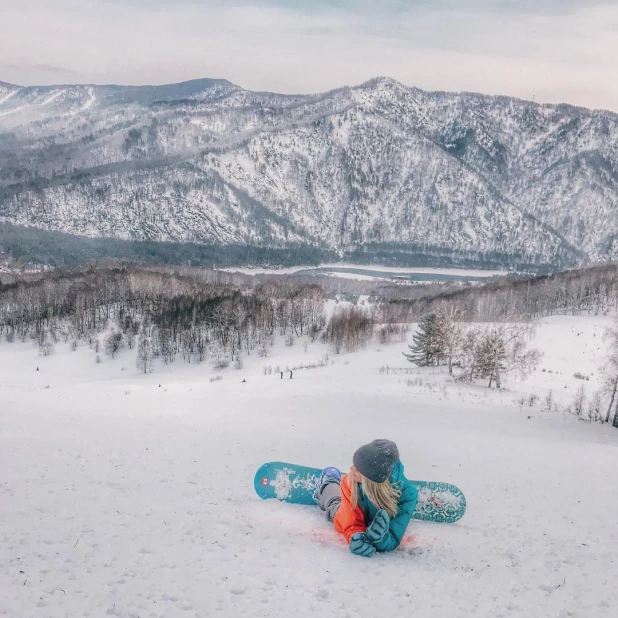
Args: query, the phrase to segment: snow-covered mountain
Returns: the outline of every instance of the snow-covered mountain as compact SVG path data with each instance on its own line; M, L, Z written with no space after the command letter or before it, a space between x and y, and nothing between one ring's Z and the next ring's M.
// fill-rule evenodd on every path
M23 88L0 82L0 221L86 235L145 240L240 243L268 246L304 241L331 249L349 249L361 245L394 250L431 250L450 255L515 256L538 262L565 264L618 257L618 114L563 105L543 105L504 97L424 91L379 77L359 86L315 95L292 96L247 91L225 80L198 80L173 85L137 87L85 85Z

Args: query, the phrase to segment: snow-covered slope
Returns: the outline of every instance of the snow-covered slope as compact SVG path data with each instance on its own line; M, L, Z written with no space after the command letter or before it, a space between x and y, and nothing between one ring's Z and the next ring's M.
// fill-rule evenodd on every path
M509 98L421 91L382 77L358 86L316 95L290 96L247 91L224 80L201 80L166 86L66 86L19 88L0 85L0 220L83 234L154 240L243 242L266 245L302 240L341 250L364 244L484 256L519 255L531 260L564 264L617 257L618 209L618 115L564 105L543 105Z
M262 366L306 364L321 358L327 349L320 343L287 347L280 340L267 358L247 357L243 371L225 370L221 381L209 382L212 371L208 365L158 364L153 375L140 375L134 364L135 349L95 364L95 352L84 345L71 353L68 344L58 343L54 356L40 358L33 343L0 343L0 617L69 616L235 617L350 616L496 617L501 616L602 618L615 616L618 599L616 558L618 497L613 476L618 454L618 429L586 424L561 412L544 410L543 398L550 388L561 405L571 401L581 383L592 393L604 352L601 334L611 318L557 316L542 321L535 343L546 352L542 367L525 384L510 380L504 393L444 381L445 375L431 368L410 376L380 373L379 366L403 367L402 343L338 357L327 367L295 371L293 381L263 374ZM412 522L399 550L369 559L353 556L316 507L296 507L257 499L251 486L255 470L266 460L347 467L357 446L377 437L396 439L409 478L453 481L467 494L468 514L455 526ZM542 396L532 407L517 402L533 393ZM574 371L592 375L589 383L573 378Z

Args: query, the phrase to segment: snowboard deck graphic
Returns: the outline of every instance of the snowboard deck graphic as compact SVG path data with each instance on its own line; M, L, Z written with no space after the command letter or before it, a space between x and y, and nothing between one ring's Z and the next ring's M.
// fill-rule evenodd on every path
M305 505L317 505L313 497L322 469L303 466L280 462L269 462L262 465L257 471L254 478L254 487L257 494L263 499L276 499L289 503ZM441 482L421 481L412 481L417 488L419 496L417 505L412 517L417 520L444 523L454 523L463 517L466 509L466 498L459 488L451 484Z

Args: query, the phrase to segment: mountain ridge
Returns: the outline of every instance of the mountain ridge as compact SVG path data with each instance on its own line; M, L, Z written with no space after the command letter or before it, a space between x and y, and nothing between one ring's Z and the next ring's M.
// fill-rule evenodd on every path
M618 257L618 113L563 104L544 104L498 95L425 91L383 76L355 85L310 95L252 92L223 79L201 79L156 86L74 85L18 88L0 97L0 221L89 236L177 242L236 243L278 247L298 242L340 251L372 246L444 249L445 254L509 255L533 263L569 265Z
M268 90L251 90L224 78L215 78L201 77L172 82L140 84L102 83L89 82L71 83L70 82L44 85L34 85L26 86L0 80L0 85L17 89L50 89L84 87L123 89L141 89L182 86L204 82L219 82L228 84L240 90L260 95L274 95L282 97L318 97L341 91L365 87L377 82L391 82L407 89L429 94L451 96L480 97L484 99L493 99L497 101L513 101L541 107L549 106L558 108L563 107L591 112L607 113L618 117L618 112L605 108L588 107L563 101L555 103L542 102L512 95L496 94L490 94L472 90L429 90L415 86L409 86L398 80L385 75L379 75L358 84L349 84L317 92L300 92L284 93Z

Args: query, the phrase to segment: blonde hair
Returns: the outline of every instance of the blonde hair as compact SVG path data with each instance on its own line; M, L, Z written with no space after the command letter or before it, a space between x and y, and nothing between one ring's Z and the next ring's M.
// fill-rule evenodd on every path
M386 511L390 518L394 518L398 512L398 504L401 494L400 489L392 485L388 479L381 483L374 482L363 476L362 489L365 495L378 509L382 509ZM354 508L358 507L359 495L359 483L349 475L348 478L351 490L351 503Z

